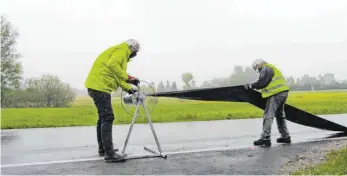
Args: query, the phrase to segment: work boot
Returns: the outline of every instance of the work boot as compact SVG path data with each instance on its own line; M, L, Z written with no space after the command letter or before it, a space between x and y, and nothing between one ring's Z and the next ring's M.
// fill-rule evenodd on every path
M102 149L100 143L99 146L99 150L98 152L100 156L110 157L114 156L116 151L118 151L118 149L114 149L112 135L112 121L104 121L102 125L101 136L103 148Z
M125 162L125 157L126 159L127 155L128 154L120 155L116 153L113 153L113 155L106 155L104 158L104 159L106 163L117 162Z
M98 150L99 156L105 156L105 152L104 149L100 149ZM120 150L117 148L112 151L117 152Z
M285 138L279 137L281 138L277 138L277 143L291 143L291 138L289 137Z
M268 147L271 146L271 140L269 139L261 139L254 141L254 143L253 144L257 146L261 146L264 145Z

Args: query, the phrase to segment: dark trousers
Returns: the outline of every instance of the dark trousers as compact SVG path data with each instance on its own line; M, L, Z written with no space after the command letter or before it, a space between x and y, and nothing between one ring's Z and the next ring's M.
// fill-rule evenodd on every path
M98 114L97 127L96 125L97 137L97 141L99 146L99 150L104 150L106 155L113 155L114 153L113 144L112 131L112 127L114 119L114 115L112 106L111 101L111 94L91 89L88 89L88 93L91 98L92 98L97 109Z

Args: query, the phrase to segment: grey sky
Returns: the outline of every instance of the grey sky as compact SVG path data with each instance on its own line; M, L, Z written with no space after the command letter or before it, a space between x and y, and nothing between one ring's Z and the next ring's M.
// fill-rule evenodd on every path
M134 60L128 66L128 72L143 79L157 82L161 80L175 80L181 87L182 83L180 76L184 72L192 72L199 85L204 80L219 77L229 76L235 64L249 66L254 59L261 57L279 67L285 75L300 76L306 73L316 75L327 72L333 72L338 79L347 79L347 0L293 0L289 1L279 0L247 0L229 1L221 0L216 1L208 0L102 0L61 0L57 1L43 0L1 0L0 11L19 29L18 48L22 55L25 77L38 76L45 72L57 75L64 81L68 82L76 88L83 88L85 79L94 60L99 53L110 46L121 42L129 38L135 38L141 42L142 50Z

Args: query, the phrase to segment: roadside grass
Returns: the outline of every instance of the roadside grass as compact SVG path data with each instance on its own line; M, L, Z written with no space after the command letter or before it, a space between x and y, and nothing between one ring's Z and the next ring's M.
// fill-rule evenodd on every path
M296 171L291 175L347 175L347 147L343 147L345 148L339 150L330 152L327 156L326 161L320 164L301 170Z
M71 107L67 108L3 108L1 111L1 129L36 128L51 127L84 126L95 125L97 118L97 112L92 100L88 97L78 97ZM158 98L159 102L154 108L154 110L151 114L151 118L153 122L174 122L197 121L221 120L230 119L237 119L258 118L262 117L263 110L246 103L224 102L214 102L187 100L183 100L172 98ZM325 91L321 92L290 92L287 103L294 106L314 114L330 114L347 113L347 91ZM130 124L132 116L126 113L122 108L119 97L112 100L115 116L114 124ZM137 123L145 123L144 110L141 108L140 113L141 117L137 119Z

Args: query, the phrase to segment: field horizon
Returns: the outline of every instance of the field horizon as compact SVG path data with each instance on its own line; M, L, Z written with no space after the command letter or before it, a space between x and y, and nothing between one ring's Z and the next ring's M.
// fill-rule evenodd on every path
M169 98L157 97L158 103L154 107L151 113L151 118L153 123L170 122L205 121L258 118L262 117L263 110L260 109L248 103L224 102L211 101L183 100L175 98ZM86 96L78 96L71 107L63 108L2 108L1 129L41 128L50 127L85 126L95 126L97 119L97 111L91 98ZM287 103L298 108L311 113L318 115L347 113L347 91L335 90L333 91L294 91L290 92ZM119 97L113 97L112 101L115 118L114 124L127 124L131 123L132 115L129 115L122 107L121 102ZM136 123L145 123L147 122L144 116L144 110L140 108L140 113L141 117L137 118ZM134 111L135 107L126 106L130 112Z

